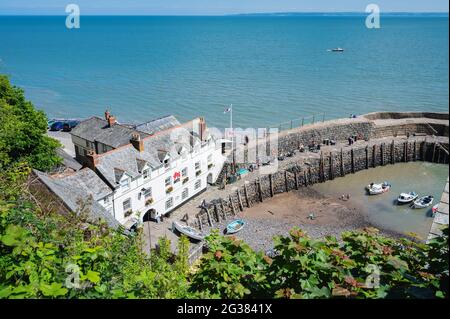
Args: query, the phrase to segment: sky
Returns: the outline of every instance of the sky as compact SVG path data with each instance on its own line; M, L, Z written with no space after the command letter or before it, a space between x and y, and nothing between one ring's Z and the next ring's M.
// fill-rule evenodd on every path
M377 4L382 12L449 12L449 5L447 0L331 0L0 0L0 15L65 15L65 6L71 3L79 5L81 14L92 15L217 15L247 13L290 12L364 12L367 5L371 3Z

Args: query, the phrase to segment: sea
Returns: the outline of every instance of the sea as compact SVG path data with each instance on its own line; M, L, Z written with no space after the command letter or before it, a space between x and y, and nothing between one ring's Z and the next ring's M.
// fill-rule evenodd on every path
M67 29L65 16L0 16L0 73L8 75L13 84L24 89L27 98L51 118L85 118L94 115L102 116L107 107L121 123L137 123L171 114L184 121L203 115L210 126L227 127L230 119L223 110L232 104L234 128L267 127L316 114L323 114L326 120L377 111L448 111L449 99L449 59L448 16L419 15L407 16L381 16L380 29L368 29L365 23L366 15L317 16L296 16L216 16L212 17L190 16L81 16L80 29ZM341 53L329 51L337 46L345 49Z

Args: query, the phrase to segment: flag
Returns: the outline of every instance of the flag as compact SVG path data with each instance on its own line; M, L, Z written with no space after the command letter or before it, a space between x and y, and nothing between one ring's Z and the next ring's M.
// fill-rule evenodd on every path
M226 113L230 112L232 108L230 107L224 109L224 113Z

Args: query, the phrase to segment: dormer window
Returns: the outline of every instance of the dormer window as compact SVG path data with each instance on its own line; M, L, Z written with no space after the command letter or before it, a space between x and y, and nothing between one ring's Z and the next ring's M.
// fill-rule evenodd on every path
M150 169L145 169L142 174L144 180L149 178L150 176Z
M130 179L128 178L121 180L120 185L121 189L126 190L128 190L130 187Z
M163 163L165 168L169 168L170 166L170 159L168 158L164 160Z

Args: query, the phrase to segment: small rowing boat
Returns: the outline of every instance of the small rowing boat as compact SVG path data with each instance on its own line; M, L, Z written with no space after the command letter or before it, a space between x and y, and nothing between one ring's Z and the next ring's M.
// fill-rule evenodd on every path
M419 198L420 199L415 200L412 206L414 208L424 208L428 207L433 204L434 197L430 195Z
M239 232L244 227L245 223L243 220L239 219L228 224L226 228L227 232L227 234L233 234Z
M398 204L403 204L410 203L418 198L418 194L415 192L410 192L406 193L402 193L398 196L397 201Z
M201 233L199 232L195 229L189 226L180 224L179 222L175 221L173 221L173 229L175 229L181 233L195 240L201 241L206 237Z
M384 183L378 184L372 183L365 187L370 195L376 195L381 194L387 192L391 188L391 184L385 181Z

